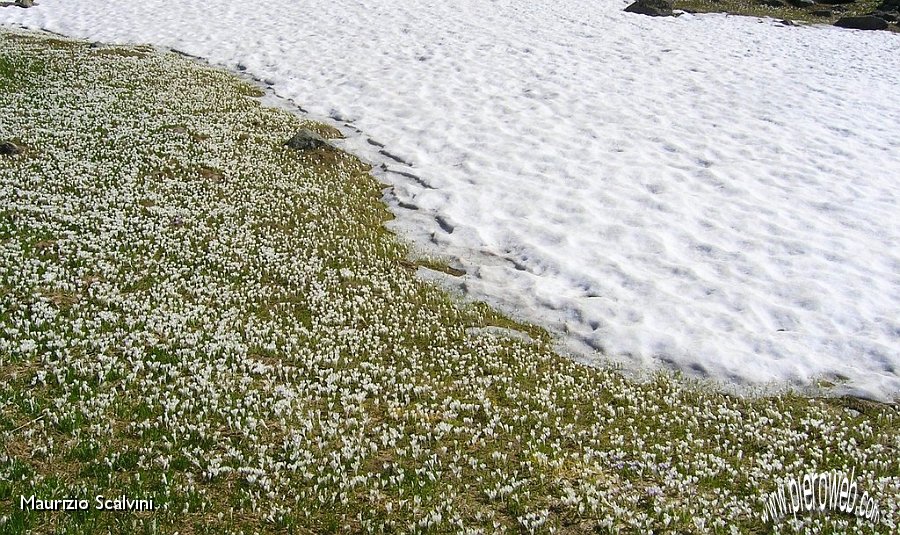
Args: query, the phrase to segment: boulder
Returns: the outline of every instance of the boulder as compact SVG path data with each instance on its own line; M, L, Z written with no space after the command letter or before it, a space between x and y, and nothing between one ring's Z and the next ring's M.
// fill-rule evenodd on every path
M33 0L16 0L16 5L23 8L29 8L34 6L35 5Z
M288 147L297 150L311 150L320 148L330 146L327 141L316 133L306 128L302 128L289 140L284 144Z
M673 16L673 2L670 0L638 0L625 8L625 11L650 16Z
M881 18L873 16L860 16L856 17L841 17L834 25L839 27L852 29L865 30L885 30L889 27L888 22Z

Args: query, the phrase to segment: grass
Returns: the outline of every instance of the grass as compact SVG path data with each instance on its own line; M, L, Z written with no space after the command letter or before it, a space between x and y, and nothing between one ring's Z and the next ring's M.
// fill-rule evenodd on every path
M900 518L899 435L897 406L785 396L741 398L664 373L639 382L608 368L583 366L554 353L547 332L509 320L483 304L462 303L414 276L409 252L382 224L391 217L366 164L336 149L297 153L282 146L295 130L305 126L333 139L339 132L258 103L258 90L233 76L177 56L139 48L105 47L17 31L3 31L0 45L0 139L19 138L30 152L0 161L0 533L448 533L630 533L895 532ZM763 495L799 472L828 468L855 469L858 486L876 498L882 514L878 526L847 514L801 515L774 524L762 521ZM126 495L156 502L153 512L40 512L20 509L19 495L46 499ZM529 338L513 336L505 328L529 333Z
M767 17L784 20L814 24L833 24L842 17L859 16L866 15L874 11L881 4L881 0L859 0L852 3L839 6L831 6L823 4L818 4L812 7L799 8L788 5L781 7L769 6L750 0L675 0L674 5L675 9L693 13L725 13L736 15L759 17ZM825 17L814 15L813 12L826 9L832 11L832 15ZM900 30L897 24L890 24L889 29L896 32Z

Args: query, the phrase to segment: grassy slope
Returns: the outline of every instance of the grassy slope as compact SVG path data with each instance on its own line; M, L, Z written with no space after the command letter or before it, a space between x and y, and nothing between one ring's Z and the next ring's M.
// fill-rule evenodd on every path
M669 531L691 532L770 531L760 519L760 494L773 490L779 478L810 469L855 467L859 485L877 497L886 534L900 521L898 409L860 402L811 400L790 396L745 401L661 375L641 384L612 371L581 366L554 354L545 335L532 344L470 328L512 323L480 305L463 305L414 277L403 248L381 225L389 216L366 166L350 155L324 150L300 155L281 145L304 121L285 112L260 107L254 88L222 72L140 48L100 47L17 32L0 34L0 139L15 139L29 148L25 155L0 160L0 533L179 533L376 531L562 532ZM49 498L121 494L154 500L161 508L151 513L49 513L20 511L19 494ZM872 528L850 516L833 514L780 521L781 530L843 531ZM324 125L307 124L327 136L336 134Z
M799 21L816 24L832 24L842 17L859 16L866 15L874 11L881 4L883 0L859 0L853 3L840 6L832 6L821 4L813 7L801 8L791 6L777 7L762 5L753 0L675 0L674 5L675 9L696 13L729 13L729 14L771 18L794 21ZM817 16L812 13L821 10L832 10L832 16ZM900 27L896 24L891 24L888 29L895 32L900 32Z

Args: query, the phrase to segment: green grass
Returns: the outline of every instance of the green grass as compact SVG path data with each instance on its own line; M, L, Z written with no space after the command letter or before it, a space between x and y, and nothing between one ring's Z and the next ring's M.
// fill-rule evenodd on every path
M609 367L580 365L555 353L548 332L505 317L484 304L462 302L413 275L418 264L449 272L438 260L409 260L414 255L383 226L391 217L367 165L337 149L296 153L282 145L301 126L335 139L340 132L258 104L259 89L219 70L145 48L101 47L17 31L0 32L0 123L0 139L21 139L29 154L0 160L0 503L0 533L245 533L414 532L609 533L613 532L762 533L774 527L761 521L762 495L802 469L855 468L860 487L877 496L883 515L878 527L845 515L802 516L779 523L781 532L892 532L900 520L899 415L896 406L791 395L739 397L662 372L638 381ZM159 510L139 513L21 511L18 495L46 497L116 495L155 499Z

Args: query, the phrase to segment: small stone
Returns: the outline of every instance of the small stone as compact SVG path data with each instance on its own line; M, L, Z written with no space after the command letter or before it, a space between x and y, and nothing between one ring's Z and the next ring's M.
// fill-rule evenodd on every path
M10 141L5 141L0 144L0 155L9 156L20 154L23 152L23 148Z
M650 16L673 16L673 2L670 0L638 0L625 8L625 11Z
M881 18L873 16L860 16L858 17L843 17L837 21L834 25L843 28L863 30L885 30L889 27L888 22Z
M310 150L330 146L321 136L306 128L302 128L292 138L284 144L288 147L297 150Z

